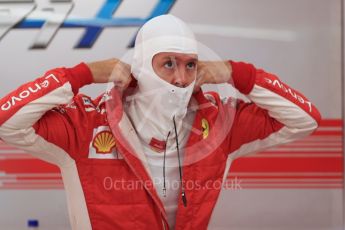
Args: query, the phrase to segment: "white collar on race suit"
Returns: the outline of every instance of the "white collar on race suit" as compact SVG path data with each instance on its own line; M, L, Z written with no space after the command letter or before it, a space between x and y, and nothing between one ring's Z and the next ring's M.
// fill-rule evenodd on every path
M152 60L155 55L161 52L172 52L198 55L197 44L193 33L183 21L172 15L163 15L154 18L147 22L139 31L136 39L133 58L131 66L132 73L138 82L138 87L136 92L130 99L128 113L139 136L145 144L149 144L153 138L160 141L165 141L169 133L174 134L173 116L175 118L178 134L182 127L182 121L186 114L189 102L194 88L195 80L188 86L184 88L177 87L161 79L155 72L152 65ZM172 134L170 138L175 138Z

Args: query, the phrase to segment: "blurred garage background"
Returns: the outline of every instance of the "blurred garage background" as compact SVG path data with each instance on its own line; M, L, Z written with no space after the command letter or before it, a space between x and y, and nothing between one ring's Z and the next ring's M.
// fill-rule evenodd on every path
M228 179L213 215L209 229L261 230L337 230L344 229L343 196L343 125L344 45L344 6L342 0L165 0L96 0L90 1L70 0L0 0L0 98L22 84L40 76L49 69L61 66L72 66L82 61L86 62L115 57L122 57L131 46L139 27L149 18L160 14L171 13L186 21L192 28L200 42L208 46L223 59L246 61L275 74L291 86L302 92L319 108L323 118L321 126L313 135L302 140L239 159L232 163ZM37 219L40 223L40 229L58 230L70 229L65 196L59 171L56 167L36 159L24 152L0 142L0 229L13 230L26 229L28 219ZM106 89L106 85L91 85L81 91L94 97Z

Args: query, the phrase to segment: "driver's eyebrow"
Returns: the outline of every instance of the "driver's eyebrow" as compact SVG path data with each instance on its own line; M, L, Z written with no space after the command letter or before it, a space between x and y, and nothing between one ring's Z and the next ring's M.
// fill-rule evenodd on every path
M168 61L166 60L173 61L177 59L173 56L166 56L162 58L162 61Z
M190 63L191 62L197 62L198 60L197 58L193 57L184 58L173 56L171 56L169 60L174 60L186 62Z
M198 62L198 59L197 58L193 58L186 60L189 62L196 62L194 63Z

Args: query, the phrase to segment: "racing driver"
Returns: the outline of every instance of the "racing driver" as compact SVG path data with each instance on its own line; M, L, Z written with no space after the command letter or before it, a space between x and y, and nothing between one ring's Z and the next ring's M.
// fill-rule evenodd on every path
M200 48L193 33L183 21L172 15L163 15L154 18L143 25L136 38L134 52L130 63L116 59L79 64L72 68L55 68L35 80L21 86L0 100L0 137L4 142L24 150L41 159L56 165L60 168L67 197L68 209L72 230L155 229L206 229L222 187L209 184L222 183L233 160L241 156L301 138L312 133L318 126L320 115L316 107L304 96L284 83L276 76L247 63L231 61L200 61ZM221 98L217 92L203 92L202 84L230 84L248 98L248 102L231 98ZM89 84L109 82L114 86L95 99L78 93L79 88Z

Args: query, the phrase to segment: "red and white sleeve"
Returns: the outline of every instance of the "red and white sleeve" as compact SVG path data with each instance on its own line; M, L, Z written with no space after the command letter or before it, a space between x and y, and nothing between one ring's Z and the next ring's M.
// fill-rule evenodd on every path
M284 83L276 76L259 69L256 69L253 65L241 62L236 62L230 61L232 68L232 77L234 86L242 93L250 99L251 103L240 102L237 106L235 118L230 136L230 153L232 159L251 153L256 152L280 144L290 142L310 134L317 128L321 118L320 114L316 107L302 94Z
M21 86L0 100L0 138L7 143L32 153L36 156L51 163L60 164L64 159L64 154L59 155L57 152L65 152L60 148L64 146L56 146L47 142L44 138L54 133L65 132L62 130L65 125L60 124L64 120L56 116L51 116L49 121L44 120L44 116L48 114L47 112L60 105L67 104L70 102L81 87L92 82L92 75L86 64L82 63L72 68L59 68L48 71L45 75L33 81ZM45 125L56 128L39 127ZM39 130L39 134L35 131Z

